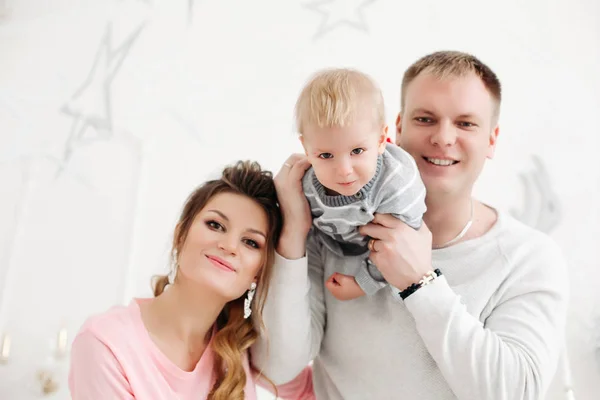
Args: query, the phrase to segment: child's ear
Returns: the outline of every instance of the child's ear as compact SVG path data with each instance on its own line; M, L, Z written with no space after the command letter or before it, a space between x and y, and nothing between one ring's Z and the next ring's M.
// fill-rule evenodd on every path
M382 155L385 150L387 143L388 125L385 125L382 129L380 135L378 143L378 153Z
M302 145L306 156L308 156L308 154L304 140L304 137L301 133L299 136L299 139Z

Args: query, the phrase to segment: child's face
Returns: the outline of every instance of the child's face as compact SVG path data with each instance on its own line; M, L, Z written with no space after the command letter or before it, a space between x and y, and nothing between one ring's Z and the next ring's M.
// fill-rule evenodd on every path
M322 127L308 126L300 138L308 158L320 183L328 189L330 195L341 195L350 196L356 193L371 180L376 171L377 161L378 156L384 152L386 144L387 126L381 126L375 123L372 118L357 118L353 124L345 127Z

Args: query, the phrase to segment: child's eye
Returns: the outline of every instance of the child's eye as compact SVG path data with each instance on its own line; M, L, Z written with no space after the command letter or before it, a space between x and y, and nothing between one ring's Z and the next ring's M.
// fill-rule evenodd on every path
M251 239L244 239L244 243L248 244L247 245L256 249L258 249L260 248L259 244L255 241Z
M333 158L333 155L330 153L321 153L318 157L322 159L328 159Z
M215 230L221 231L224 230L224 226L219 223L213 220L210 220L206 222L206 225Z
M351 153L354 155L358 155L362 153L365 150L362 148L355 148L357 149L353 149Z

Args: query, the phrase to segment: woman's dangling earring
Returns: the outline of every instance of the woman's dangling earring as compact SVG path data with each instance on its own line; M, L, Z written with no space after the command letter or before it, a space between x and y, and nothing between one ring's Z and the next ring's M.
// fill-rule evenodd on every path
M176 276L177 270L177 265L174 265L171 269L167 277L168 277L168 284L171 285L173 284Z
M170 271L167 277L168 277L168 284L169 286L173 284L175 280L175 278L177 274L178 265L177 260L177 250L174 250L173 252Z
M246 319L250 316L252 312L251 308L251 304L256 290L257 284L253 281L248 292L247 297L244 302L244 319Z

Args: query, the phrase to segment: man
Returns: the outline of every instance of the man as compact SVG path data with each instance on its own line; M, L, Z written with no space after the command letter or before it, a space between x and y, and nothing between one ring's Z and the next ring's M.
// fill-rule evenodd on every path
M370 258L391 287L401 288L401 292L383 291L346 302L337 301L324 287L324 279L336 271L342 259L360 269L365 260L343 258L336 247L312 233L307 239L311 216L298 184L308 164L304 157L293 154L275 177L285 222L279 246L274 275L264 312L268 337L261 338L252 349L253 365L278 384L292 380L313 359L315 393L318 399L444 399L511 400L543 398L556 369L564 334L568 295L567 272L560 249L549 237L472 198L472 188L487 159L492 159L499 133L498 122L502 88L494 72L474 56L458 52L436 52L419 59L404 73L401 106L396 122L396 142L414 157L427 190L425 224L418 232L390 215L376 215L373 222L361 228L361 233L372 238ZM353 283L340 281L340 286Z

